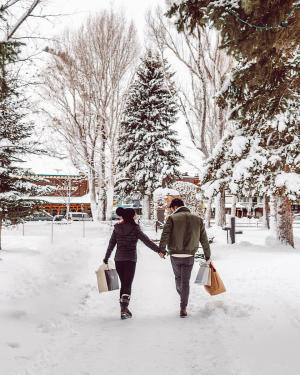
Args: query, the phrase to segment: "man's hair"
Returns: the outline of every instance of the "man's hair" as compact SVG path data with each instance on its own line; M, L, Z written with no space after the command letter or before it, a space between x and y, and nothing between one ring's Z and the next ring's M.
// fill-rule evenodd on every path
M184 202L182 200L178 198L174 198L171 202L169 208L174 208L175 206L178 207L184 206Z

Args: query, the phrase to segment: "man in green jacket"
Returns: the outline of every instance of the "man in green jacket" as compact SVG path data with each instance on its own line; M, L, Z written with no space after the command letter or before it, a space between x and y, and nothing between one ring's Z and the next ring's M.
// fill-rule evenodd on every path
M189 291L189 283L194 261L194 256L198 248L200 242L203 249L206 261L209 263L211 254L209 243L203 221L199 216L193 215L187 207L185 207L183 202L180 198L176 198L171 201L170 207L172 212L163 228L159 247L164 250L168 247L168 253L170 254L171 262L175 277L176 289L180 296L181 301L180 306L180 317L186 317L187 315L186 308L188 303Z

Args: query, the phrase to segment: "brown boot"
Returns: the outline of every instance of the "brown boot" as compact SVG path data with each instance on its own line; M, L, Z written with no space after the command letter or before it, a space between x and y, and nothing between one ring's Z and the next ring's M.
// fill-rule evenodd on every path
M183 318L187 317L187 314L186 307L181 307L180 312L180 317Z

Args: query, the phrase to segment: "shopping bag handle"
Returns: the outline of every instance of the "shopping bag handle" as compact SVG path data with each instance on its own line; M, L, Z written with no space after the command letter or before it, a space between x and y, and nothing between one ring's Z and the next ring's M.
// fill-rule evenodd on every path
M211 261L210 264L211 265L209 265L212 270L215 271L216 271L215 267L213 265Z

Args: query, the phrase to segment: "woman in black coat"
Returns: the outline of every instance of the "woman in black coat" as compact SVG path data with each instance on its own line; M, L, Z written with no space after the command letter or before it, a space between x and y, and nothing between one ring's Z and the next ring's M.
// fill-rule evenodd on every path
M121 282L120 297L121 319L131 318L133 314L129 311L128 307L130 300L131 292L131 288L135 272L137 257L136 245L139 239L148 247L159 254L163 258L167 252L163 251L145 235L141 230L139 226L135 221L136 217L136 212L132 209L124 209L120 207L115 211L117 215L122 217L122 221L114 226L114 230L110 239L107 251L103 261L106 265L110 256L116 244L117 244L117 248L114 260L115 260L116 269Z

